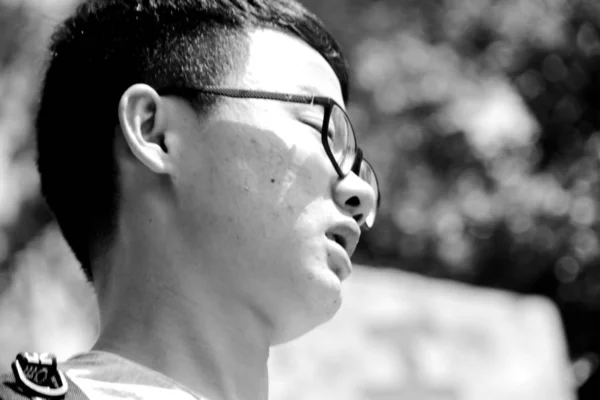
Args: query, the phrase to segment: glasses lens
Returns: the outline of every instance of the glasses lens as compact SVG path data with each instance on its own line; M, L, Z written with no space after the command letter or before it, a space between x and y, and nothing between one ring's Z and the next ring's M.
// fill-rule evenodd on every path
M361 165L359 173L359 177L369 184L372 188L376 197L376 205L366 219L365 224L367 228L371 228L375 222L377 211L379 207L380 203L380 195L378 181L373 168L367 161L363 159Z
M356 143L353 129L347 115L338 105L334 104L329 122L329 142L331 150L343 174L347 174L350 172L356 156Z

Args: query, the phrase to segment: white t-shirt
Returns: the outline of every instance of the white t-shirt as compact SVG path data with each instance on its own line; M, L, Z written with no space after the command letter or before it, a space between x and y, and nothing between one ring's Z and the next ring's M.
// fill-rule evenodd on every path
M162 374L117 355L101 351L93 351L77 355L65 362L59 364L59 369L63 371L81 390L90 400L115 400L119 399L138 400L207 400Z

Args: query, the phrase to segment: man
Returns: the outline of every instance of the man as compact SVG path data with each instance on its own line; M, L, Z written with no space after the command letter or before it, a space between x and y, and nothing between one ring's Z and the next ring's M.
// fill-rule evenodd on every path
M270 347L292 340L330 319L340 307L342 282L351 273L351 257L360 236L360 227L373 224L379 194L373 170L363 158L343 106L348 96L346 63L337 44L316 18L296 2L280 0L109 0L84 3L54 34L37 120L39 162L42 190L68 242L98 294L101 322L99 338L91 352L75 356L61 367L70 381L90 399L108 398L249 400L268 399L267 361Z

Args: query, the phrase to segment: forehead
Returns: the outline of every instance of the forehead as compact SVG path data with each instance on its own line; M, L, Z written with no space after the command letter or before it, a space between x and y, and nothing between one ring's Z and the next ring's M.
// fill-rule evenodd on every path
M339 81L332 68L320 54L301 39L286 33L271 29L258 29L249 32L249 45L247 62L241 77L245 87L258 90L317 95L330 97L344 105Z

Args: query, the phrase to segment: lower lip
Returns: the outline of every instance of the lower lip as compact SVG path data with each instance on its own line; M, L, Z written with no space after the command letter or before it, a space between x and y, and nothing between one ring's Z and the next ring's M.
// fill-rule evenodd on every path
M334 265L333 271L338 277L342 281L348 278L352 271L352 265L350 259L348 255L341 245L334 241L328 238L330 245L329 258Z

